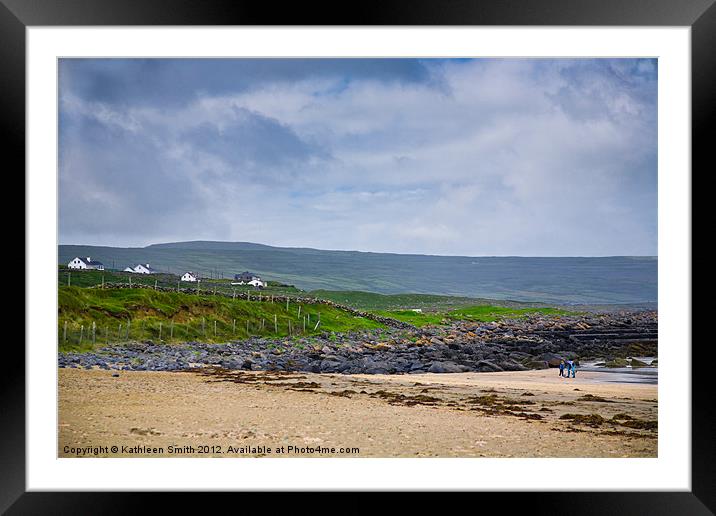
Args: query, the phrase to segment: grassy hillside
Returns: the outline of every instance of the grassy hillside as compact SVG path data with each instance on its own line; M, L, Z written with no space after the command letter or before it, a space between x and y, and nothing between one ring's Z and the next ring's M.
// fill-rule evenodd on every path
M142 248L124 248L66 245L59 246L59 262L63 265L76 256L90 256L103 262L105 266L121 269L130 264L148 262L159 271L176 274L191 270L207 277L226 278L245 270L257 273L264 278L292 285L304 290L366 291L387 294L410 292L453 296L561 304L604 304L657 302L657 261L656 257L585 257L559 258L434 256L321 250L302 248L284 248L245 243L209 242L185 242L153 245Z
M170 342L197 340L209 342L224 342L249 336L288 337L290 321L292 335L307 335L322 331L340 332L381 327L379 323L321 304L303 304L289 303L288 310L285 303L278 303L238 300L223 297L155 291L151 289L94 289L59 286L58 333L61 351L84 350L110 343L134 340L160 340ZM321 325L314 332L314 327L320 316ZM93 322L95 326L94 340L92 334ZM274 315L277 322L277 330L274 324ZM306 322L305 333L303 327L304 318Z

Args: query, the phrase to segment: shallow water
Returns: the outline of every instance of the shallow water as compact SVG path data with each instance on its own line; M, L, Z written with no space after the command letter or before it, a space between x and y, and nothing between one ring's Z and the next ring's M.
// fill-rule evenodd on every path
M647 367L633 368L629 367L611 368L595 365L604 361L602 360L590 362L582 362L581 366L577 368L577 375L580 371L592 371L596 372L609 373L610 375L605 381L612 383L631 383L654 384L658 384L658 367ZM657 357L633 357L648 364Z

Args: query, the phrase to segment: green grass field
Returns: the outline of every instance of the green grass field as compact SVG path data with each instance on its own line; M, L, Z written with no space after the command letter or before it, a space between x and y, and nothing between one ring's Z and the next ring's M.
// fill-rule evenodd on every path
M441 312L416 312L412 310L379 310L374 313L409 323L419 327L430 325L448 324L455 321L464 321L487 322L498 321L502 319L510 319L521 318L536 313L554 315L561 315L571 313L560 309L540 307L532 308L516 308L488 305L481 305Z
M74 286L59 286L58 330L60 351L87 350L109 343L142 340L177 342L196 340L208 342L224 342L249 336L289 337L289 322L292 335L309 335L323 331L340 332L383 327L378 323L368 319L357 317L339 309L320 304L303 304L289 303L288 310L285 303L265 301L248 301L216 296L157 291L150 289L93 289ZM320 314L321 325L314 330ZM274 315L277 322L277 331L274 325Z
M308 294L318 298L329 300L355 308L365 310L404 310L417 308L429 311L435 311L446 310L476 305L481 301L473 298L424 294L382 294L360 291L342 291L314 290Z
M458 320L466 320L482 322L488 322L508 318L519 318L531 313L552 314L556 315L570 313L566 311L532 303L521 303L506 301L487 300L455 296L448 296L421 294L402 294L388 295L357 291L329 291L321 290L309 292L310 295L396 319L418 326L446 324ZM416 308L423 312L415 312Z

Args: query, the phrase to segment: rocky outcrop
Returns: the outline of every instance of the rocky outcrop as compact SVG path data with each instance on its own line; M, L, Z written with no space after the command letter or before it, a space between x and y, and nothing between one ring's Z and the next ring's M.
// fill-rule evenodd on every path
M558 316L535 315L524 319L494 323L459 322L447 327L396 328L339 334L324 333L314 337L296 337L289 339L252 338L218 345L196 342L175 345L147 342L110 346L93 353L71 353L59 355L59 366L112 369L173 371L206 366L218 366L230 369L300 371L335 373L397 374L510 371L556 367L564 359L576 360L602 357L608 366L623 367L636 348L640 350L639 356L657 356L656 329L657 325L656 312L625 314ZM589 331L590 338L579 338ZM628 333L630 338L619 338Z

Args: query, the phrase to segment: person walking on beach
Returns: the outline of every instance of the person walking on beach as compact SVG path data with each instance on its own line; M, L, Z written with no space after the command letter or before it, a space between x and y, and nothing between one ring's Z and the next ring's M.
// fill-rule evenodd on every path
M561 360L559 366L559 376L562 377L564 376L565 363L564 360Z
M570 376L570 371L572 371L573 365L573 361L568 359L566 369L566 375L565 375L568 379Z
M576 365L575 361L571 361L570 369L571 371L572 378L575 378L576 376Z

